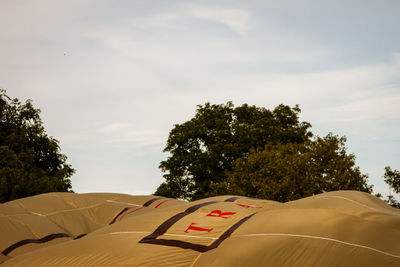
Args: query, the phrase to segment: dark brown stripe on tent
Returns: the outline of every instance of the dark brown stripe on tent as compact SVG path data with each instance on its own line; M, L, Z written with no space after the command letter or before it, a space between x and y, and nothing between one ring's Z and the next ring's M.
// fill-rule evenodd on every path
M138 243L145 243L159 245L166 246L177 247L185 249L190 249L199 252L206 252L208 247L208 246L197 244L179 240L161 239L153 239L149 240L141 241Z
M114 223L115 223L119 216L120 216L125 212L131 208L133 207L127 207L125 208L118 213L109 224L110 225ZM163 199L163 197L156 197L158 198L154 198L149 200L142 205L142 207L147 207L153 203L154 202L160 199Z
M142 205L142 206L146 207L150 205L157 200L162 199L164 198L162 197L157 197L159 198L155 198L151 199Z
M119 212L109 224L110 225L114 223L115 223L115 222L119 216L125 212L126 211L130 209L132 207L127 207L125 208Z
M226 239L238 228L245 222L257 213L252 214L243 218L232 226L227 230L216 240L212 244L208 246L197 244L179 240L163 239L157 239L158 235L156 233L157 230L152 234L146 237L139 241L139 243L144 243L160 245L178 247L185 249L190 249L199 252L206 252L216 248ZM174 215L171 219L175 217Z
M209 246L207 247L207 251L218 247L223 241L229 237L230 237L231 234L245 222L257 213L254 213L250 215L246 217L245 217L239 221L222 234L220 237Z
M227 198L229 199L224 200L224 202L233 202L237 200L238 199L243 199L256 200L256 201L260 200L260 199L248 197L238 196L234 196L236 197Z
M209 201L211 202L206 202L195 205L190 207L184 211L177 214L167 220L163 223L151 234L143 238L139 243L147 239L153 239L158 237L159 236L164 234L171 226L184 217L194 212L198 209L205 206L212 204L217 203L217 201Z
M236 197L232 197L225 200L223 201L226 202L234 202L235 200L243 198L244 197L237 196Z
M71 236L65 233L58 233L54 234L51 234L44 237L40 239L25 239L18 242L10 246L1 252L5 255L7 255L14 250L24 245L32 243L43 243L48 242L52 240L58 238L69 237Z
M200 208L212 204L220 202L218 201L211 201L198 204L190 207L184 211L177 214L173 216L160 225L153 233L143 238L139 243L144 243L160 245L169 246L179 247L185 249L189 249L200 252L205 252L209 250L217 248L222 242L226 239L239 227L245 222L252 217L255 213L243 218L236 223L227 230L216 240L212 244L208 246L197 244L179 240L165 239L158 239L158 237L162 235L173 225L178 221L184 217L196 211ZM235 198L230 198L228 202L232 202L237 199L242 197L233 197Z
M79 239L87 235L87 233L82 233L84 234L81 234L74 238L74 240Z

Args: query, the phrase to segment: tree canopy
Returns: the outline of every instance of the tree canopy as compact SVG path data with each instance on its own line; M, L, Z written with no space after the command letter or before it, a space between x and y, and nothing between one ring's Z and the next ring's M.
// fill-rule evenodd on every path
M227 179L226 171L232 171L236 159L246 157L251 148L263 147L268 143L301 143L313 136L308 130L310 123L299 122L298 117L300 110L297 106L292 108L281 104L272 111L262 108L245 104L235 108L232 102L226 104L214 105L207 103L203 106L199 105L195 117L182 124L176 124L170 133L164 152L168 152L172 155L160 163L160 167L165 173L166 182L160 185L155 194L173 197L191 199L197 199L214 195L210 187L211 183L220 183Z
M28 100L23 104L17 99L12 99L6 95L6 90L0 90L0 198L0 202L4 202L18 198L25 197L47 192L58 191L70 191L72 187L70 179L75 170L70 165L66 164L67 157L60 153L59 141L47 135L40 117L40 110L33 107L32 101Z
M386 168L385 166L384 180L389 186L396 194L400 194L400 172L396 170L392 170L391 167L387 166ZM387 202L392 206L398 208L400 208L400 202L396 200L396 199L391 193L388 197Z
M323 138L318 137L313 140L309 140L303 143L292 143L271 145L271 144L266 145L263 149L252 150L246 160L238 158L232 171L228 173L228 178L226 182L216 185L215 189L220 194L234 194L247 196L284 202L302 198L313 195L330 191L341 190L355 190L367 192L371 192L372 187L367 185L367 175L361 174L359 168L355 166L354 155L348 155L346 152L345 143L346 139L330 134Z
M272 110L246 104L236 107L230 101L226 104L217 105L208 103L198 106L195 116L184 124L176 124L170 133L164 152L169 152L170 156L159 164L164 174L165 182L160 185L154 194L172 197L193 200L220 194L235 194L272 199L283 201L299 198L326 191L342 189L350 189L371 192L371 187L366 184L367 175L361 174L354 161L354 155L346 155L345 139L330 134L324 138L315 138L309 130L311 123L299 121L300 108L281 105Z

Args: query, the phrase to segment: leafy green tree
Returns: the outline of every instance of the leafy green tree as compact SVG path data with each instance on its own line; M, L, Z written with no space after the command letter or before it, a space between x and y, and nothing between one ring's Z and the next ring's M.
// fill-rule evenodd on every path
M372 192L372 186L367 185L367 175L361 173L358 167L355 167L355 160L354 155L346 153L345 138L330 134L323 138L318 137L302 143L270 144L261 149L252 150L246 159L238 159L232 171L228 173L228 180L214 186L214 190L221 194L234 194L285 202L329 191L340 190L355 190L367 192Z
M395 193L400 194L400 172L396 170L392 170L388 165L386 168L385 166L384 180ZM388 197L387 202L392 206L398 208L400 208L400 203L396 200L394 196L390 194Z
M43 126L40 116L40 110L33 107L32 103L29 99L23 104L17 99L12 99L7 96L5 90L0 90L0 202L4 202L18 198L25 197L47 192L58 191L70 191L71 187L71 182L69 178L75 171L70 165L66 164L67 157L60 153L59 145L57 140L47 135Z
M189 199L194 200L218 194L211 187L227 181L227 172L232 171L236 159L246 159L251 149L255 149L270 144L304 143L312 137L312 133L307 130L312 126L306 122L300 122L298 117L300 110L298 106L292 108L281 104L271 111L267 109L245 104L235 108L232 102L226 104L214 105L207 103L203 106L199 105L195 117L182 124L176 124L170 133L164 152L170 152L170 157L160 163L161 170L166 173L163 177L167 180L159 186L155 194L170 197Z

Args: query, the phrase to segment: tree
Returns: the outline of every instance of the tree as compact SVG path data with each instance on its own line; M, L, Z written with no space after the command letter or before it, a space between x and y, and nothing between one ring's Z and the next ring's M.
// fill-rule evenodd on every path
M318 137L312 140L308 140L302 143L268 144L262 149L253 149L246 159L238 159L232 171L228 173L228 179L223 183L214 186L214 190L221 194L233 194L285 202L329 191L340 190L357 190L371 193L373 187L367 185L367 175L361 173L358 167L355 167L355 156L346 154L345 138L330 134L323 138Z
M400 194L400 172L396 170L392 170L388 165L386 168L385 166L384 180L395 193ZM393 195L389 194L388 199L385 201L393 207L400 208L400 203L395 199Z
M226 104L214 105L207 103L203 106L199 105L194 118L182 124L176 124L170 133L164 152L168 152L172 155L160 163L161 170L166 173L163 177L167 180L159 186L155 194L170 197L181 198L193 200L216 195L211 186L221 184L227 180L227 172L232 171L236 159L246 159L251 149L255 149L270 144L304 143L312 137L312 133L307 130L312 126L306 122L299 122L298 115L301 111L297 105L293 108L283 105L277 106L273 111L255 106L243 105L236 108L230 101Z
M40 116L40 110L33 107L31 100L27 100L23 105L18 99L12 99L6 95L6 90L0 90L0 198L0 202L4 202L18 198L25 197L47 192L58 191L70 191L71 187L71 182L69 178L75 171L70 165L66 164L67 157L60 153L59 141L47 135L43 126Z

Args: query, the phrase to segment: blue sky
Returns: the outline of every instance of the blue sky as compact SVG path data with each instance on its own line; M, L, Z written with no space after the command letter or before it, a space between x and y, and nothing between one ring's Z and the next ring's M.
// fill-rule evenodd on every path
M157 164L168 156L162 152L169 132L175 123L181 123L193 117L197 104L233 102L236 106L246 103L271 109L281 103L293 106L298 103L302 110L301 119L312 123L314 133L323 136L330 132L347 136L348 152L356 154L357 164L363 173L367 173L377 192L388 193L388 188L382 180L385 165L400 170L400 15L400 1L135 1L77 0L69 1L47 0L29 1L1 0L0 8L0 87L6 89L9 96L34 100L34 105L42 110L41 115L48 133L60 141L62 150L78 173L71 178L75 192L121 192L133 194L151 194L163 180Z

